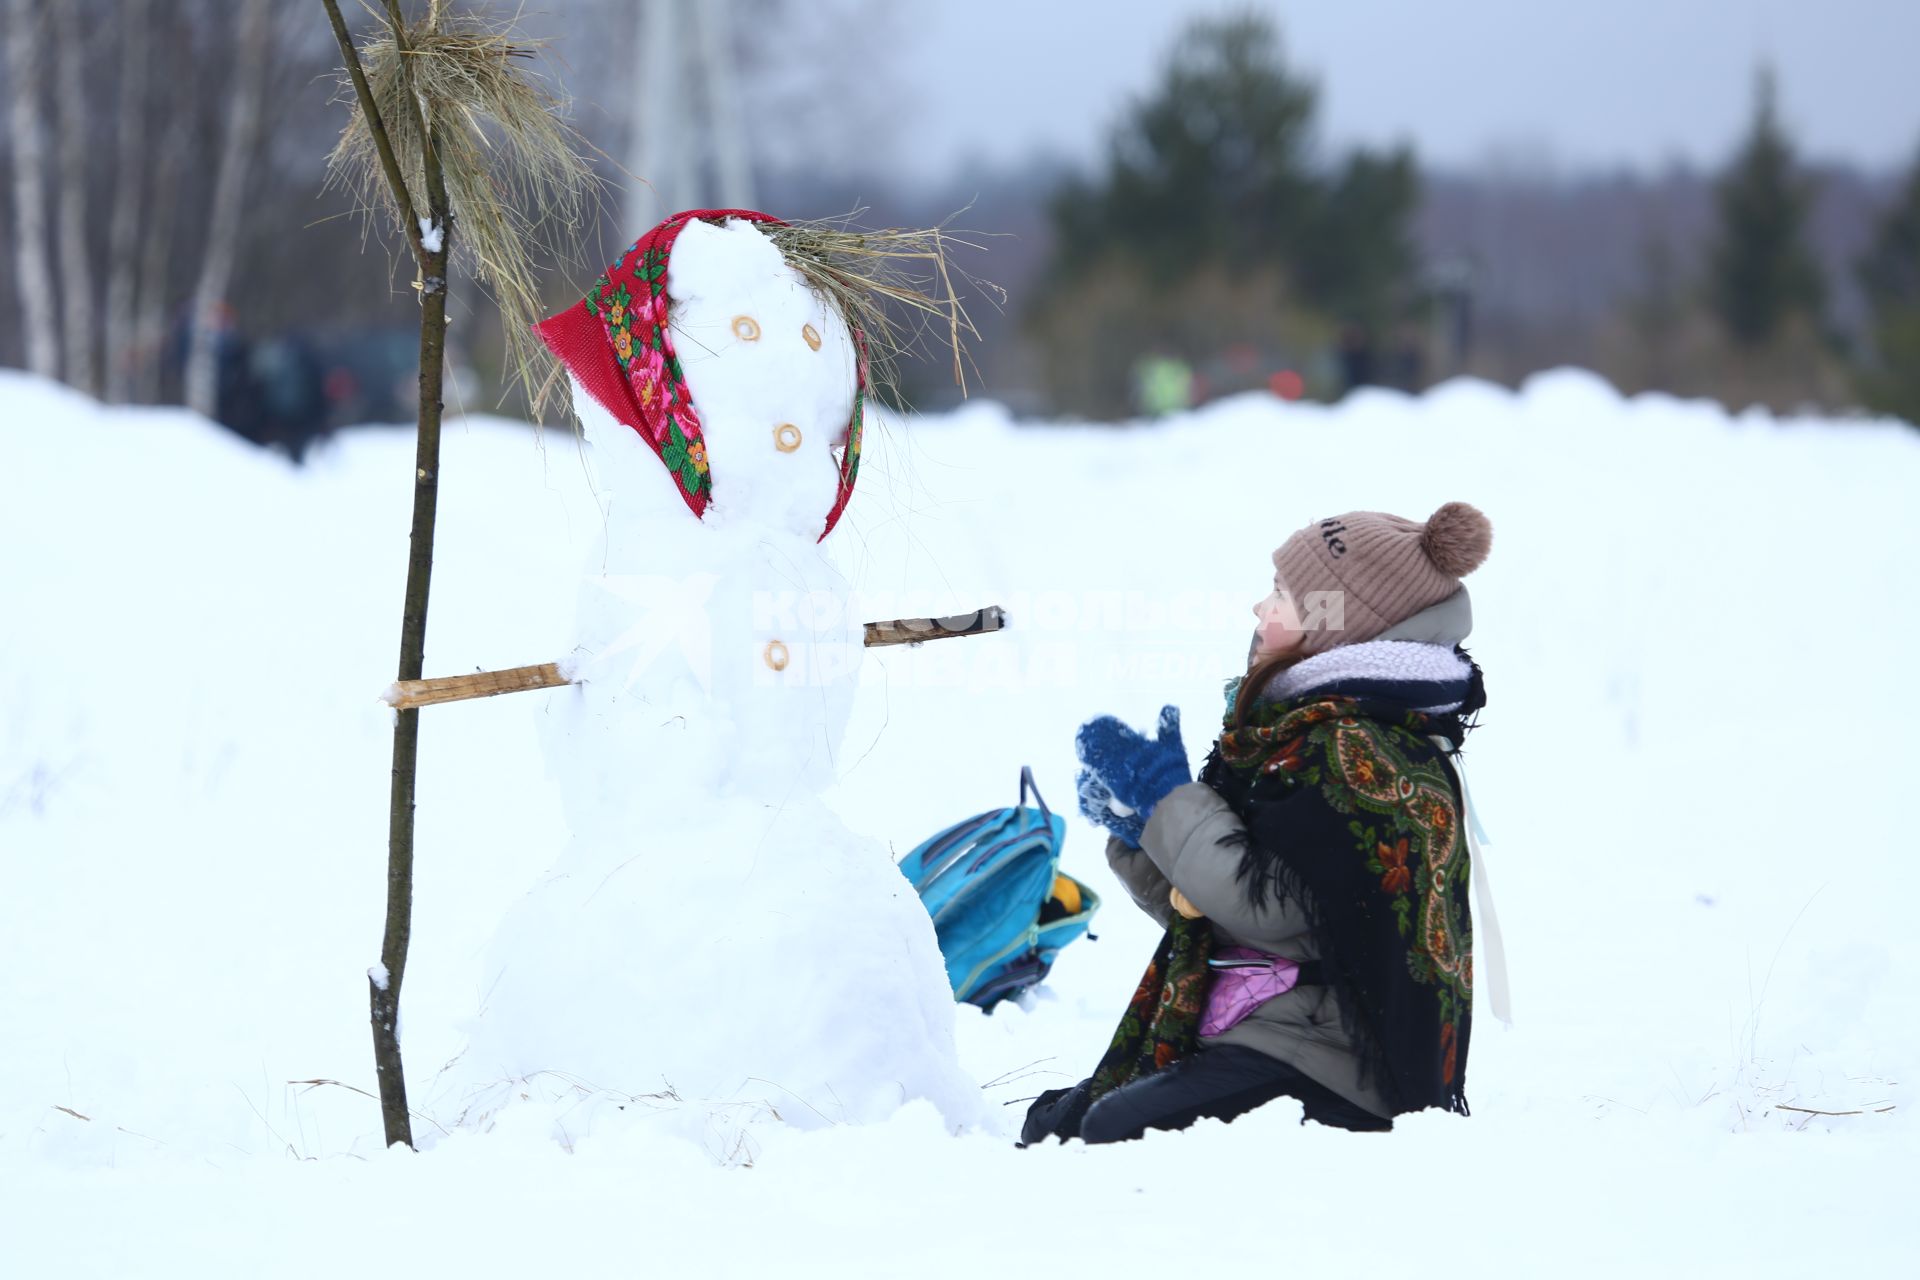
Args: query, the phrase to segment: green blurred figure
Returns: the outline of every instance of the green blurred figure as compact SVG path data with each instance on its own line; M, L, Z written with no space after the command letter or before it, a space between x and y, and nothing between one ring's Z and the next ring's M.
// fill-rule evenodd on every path
M1183 411L1191 407L1194 387L1194 372L1189 362L1178 356L1163 352L1154 352L1140 357L1134 366L1135 400L1140 411L1146 416L1157 417Z

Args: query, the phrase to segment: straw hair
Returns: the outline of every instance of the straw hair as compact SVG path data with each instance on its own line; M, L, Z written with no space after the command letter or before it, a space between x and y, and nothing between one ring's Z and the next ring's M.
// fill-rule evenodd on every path
M953 264L949 255L954 247L980 249L984 247L944 228L867 230L852 225L858 210L844 218L762 226L787 261L853 328L865 334L870 362L869 383L882 394L897 400L899 358L916 349L925 335L938 332L940 344L951 352L955 383L966 392L967 339L979 339L955 281L983 291L996 306L1005 303L1005 292L989 282L977 280Z
M598 197L601 182L583 153L585 144L561 116L565 104L526 65L543 43L522 38L507 24L468 14L450 14L435 0L422 21L404 27L404 54L387 17L360 51L367 79L407 186L416 193L424 191L426 141L418 124L424 116L444 178L453 220L452 259L485 286L502 313L510 376L538 399L547 357L529 328L541 315L535 261L571 260L584 212ZM349 88L350 120L329 159L329 180L351 191L368 214L377 207L399 216L365 120ZM416 211L425 216L424 202L416 198ZM410 109L409 92L420 108Z

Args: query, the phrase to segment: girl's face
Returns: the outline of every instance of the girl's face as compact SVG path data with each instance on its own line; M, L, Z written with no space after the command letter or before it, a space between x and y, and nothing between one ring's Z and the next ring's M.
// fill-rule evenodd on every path
M1304 641L1305 633L1298 625L1299 620L1289 595L1276 577L1273 591L1253 607L1258 624L1249 658L1249 668L1269 658L1292 652Z

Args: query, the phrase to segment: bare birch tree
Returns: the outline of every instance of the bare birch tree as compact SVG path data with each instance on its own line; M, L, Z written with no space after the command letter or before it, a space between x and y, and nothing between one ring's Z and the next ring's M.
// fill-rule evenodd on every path
M137 356L135 340L140 268L140 217L146 184L147 65L154 55L147 39L153 0L122 0L119 28L121 44L113 198L107 254L103 353L105 396L111 402L127 402L132 396Z
M630 189L625 212L626 223L637 231L682 208L713 203L728 207L747 207L753 203L753 186L734 36L731 0L645 0L635 7L635 34L643 72L629 102L628 171L644 180Z
M147 406L158 402L161 388L161 346L167 342L167 313L173 309L173 227L179 217L180 201L176 183L194 141L194 114L182 103L179 108L164 114L152 183L144 199L145 216L140 219L140 277L132 331L132 399Z
M7 0L7 67L9 86L9 127L13 158L16 277L20 299L27 366L33 373L50 378L59 377L60 357L54 285L47 254L46 196L43 137L39 98L44 47L40 25L43 8L33 0Z
M87 89L84 64L85 25L76 0L66 0L52 5L58 162L57 239L59 256L66 381L89 396L99 393L95 352L93 273L87 233L88 145L87 128Z
M206 248L192 303L191 330L185 376L186 404L197 412L212 418L218 408L217 323L231 283L241 227L247 172L258 144L270 42L270 0L242 0L232 91L208 223Z
M736 66L731 0L703 0L691 8L698 31L698 48L715 171L714 189L721 206L742 208L752 207L755 201L750 159Z
M677 0L642 0L633 9L638 56L642 70L637 88L631 89L627 171L643 178L629 189L623 216L633 235L680 208L692 185L691 156L686 140L675 136L687 123L675 106L684 99L680 82L684 71L675 52L682 17Z

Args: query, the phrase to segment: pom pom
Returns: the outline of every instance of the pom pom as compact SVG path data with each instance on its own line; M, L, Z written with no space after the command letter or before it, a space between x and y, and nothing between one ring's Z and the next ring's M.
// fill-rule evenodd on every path
M1460 502L1449 502L1440 507L1428 520L1421 535L1421 546L1434 567L1449 577L1463 578L1483 563L1490 549L1492 534L1490 520L1474 506Z

